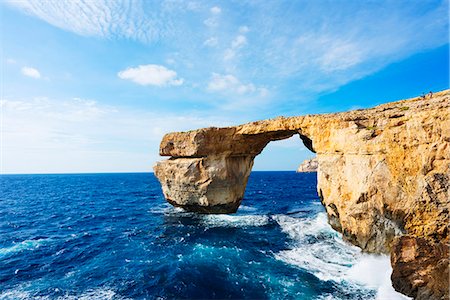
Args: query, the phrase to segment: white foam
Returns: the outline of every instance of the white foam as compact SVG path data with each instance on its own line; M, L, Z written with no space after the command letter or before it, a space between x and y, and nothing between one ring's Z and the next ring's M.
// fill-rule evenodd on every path
M269 217L266 215L248 215L242 216L220 215L203 215L201 221L205 226L210 227L257 227L267 225L269 222Z
M17 243L9 247L4 248L0 248L0 257L12 254L23 251L29 250L33 250L38 248L50 240L48 239L38 239L34 240L25 240L21 242Z
M25 291L19 290L6 290L8 291L1 292L0 295L0 300L13 300L31 299L32 297L33 296L29 293ZM48 296L47 298L39 297L38 298L34 297L32 298L35 299L48 299Z
M19 288L5 291L0 293L0 300L19 300L32 299L45 300L49 299L68 300L78 300L76 299L85 300L110 300L114 299L123 300L129 299L119 295L114 291L110 289L104 288L100 288L88 290L78 295L67 295L56 297L58 298L47 296L35 296L30 292L23 289L24 288Z
M59 297L56 299L65 300L78 300L76 299L83 300L102 300L123 299L129 299L120 296L114 291L110 289L106 289L98 288L99 289L94 289L85 291L83 294L79 295L74 295Z
M332 249L327 249L320 245L308 245L301 248L297 248L290 250L286 250L275 254L275 258L290 264L298 266L313 274L320 279L325 281L330 280L338 281L342 279L348 268L339 256L333 253Z
M381 300L384 299L411 299L395 291L392 286L390 279L390 277L392 270L389 257L385 255L375 255L363 254L358 260L348 271L346 274L348 281L352 281L363 285L378 291L377 292L377 299Z
M360 250L355 247L345 245L339 238L338 234L328 225L325 213L320 213L316 218L312 219L297 218L281 215L274 216L273 219L279 223L283 232L287 233L290 238L294 241L294 245L293 249L281 251L274 256L279 259L287 263L298 266L306 270L322 280L330 280L341 281L349 267L355 260L355 256L359 255Z
M248 206L242 205L240 205L238 209L240 211L255 211L258 209L255 207Z
M307 271L322 280L331 280L337 282L345 282L352 285L356 288L359 286L373 290L377 292L377 299L409 299L409 298L395 291L392 286L390 280L391 269L389 257L384 255L371 255L362 253L360 249L343 241L339 234L331 228L327 221L327 217L325 213L319 213L315 219L297 218L281 215L274 216L273 219L279 224L281 228L292 240L292 249L282 251L275 254L275 258L299 267Z
M327 217L325 213L319 213L314 219L298 218L288 216L284 215L276 215L272 217L280 226L283 232L287 233L291 239L299 241L303 240L306 236L315 236L321 233L326 233L337 236L336 232L335 232L327 222Z

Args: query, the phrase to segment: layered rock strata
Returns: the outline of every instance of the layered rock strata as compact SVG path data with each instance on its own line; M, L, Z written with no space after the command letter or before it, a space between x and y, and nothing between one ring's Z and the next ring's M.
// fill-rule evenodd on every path
M393 251L394 283L398 280L404 284L393 284L398 290L417 298L427 295L435 299L448 295L448 289L437 288L436 275L444 276L448 283L448 264L444 273L440 269L428 272L430 278L419 284L415 277L397 271L411 263L402 253L411 247L411 243L404 243L399 237L406 235L413 240L417 239L414 250L418 258L431 247L442 248L448 244L450 155L450 99L448 90L434 94L431 98L416 98L385 104L369 109L332 114L279 118L250 123L234 127L218 128L207 128L186 132L168 133L161 142L160 155L171 157L154 166L155 174L161 182L164 195L171 204L202 213L230 213L236 211L242 199L255 156L259 154L270 141L284 139L298 134L307 148L317 154L318 168L318 193L327 212L331 226L342 233L344 238L368 252L387 253ZM432 252L435 257L446 254L437 250Z
M318 162L317 158L313 158L303 161L297 169L296 172L299 173L306 173L317 172L318 168Z

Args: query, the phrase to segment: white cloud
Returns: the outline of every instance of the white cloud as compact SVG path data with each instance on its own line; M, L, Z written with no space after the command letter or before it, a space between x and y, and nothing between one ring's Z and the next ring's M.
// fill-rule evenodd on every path
M187 10L194 11L200 11L202 8L201 4L199 2L191 1L187 3Z
M152 85L161 87L164 86L177 86L182 85L184 80L182 78L178 78L176 72L165 67L160 65L148 64L150 65L141 65L135 68L131 67L124 70L118 72L118 77L122 79L130 80L141 85Z
M17 61L11 58L7 58L6 61L6 63L11 64L15 64L16 62Z
M39 79L41 78L41 74L40 73L37 69L30 67L22 67L21 70L22 74L29 77L37 79Z
M210 9L211 16L205 20L204 21L203 23L208 27L213 28L218 26L219 24L219 16L221 12L222 11L220 7L216 6L215 6Z
M211 91L219 92L234 93L239 95L252 94L256 94L262 97L268 96L268 90L263 87L257 87L251 83L243 84L239 79L234 76L230 74L223 75L215 73L213 73L210 81L208 85L208 90Z
M335 42L333 46L331 46L329 50L324 53L320 59L320 63L321 69L327 72L331 72L335 71L344 70L353 67L359 63L363 60L362 53L361 49L358 49L359 45L357 45L350 43L337 43Z
M212 14L220 14L221 12L222 11L220 7L216 6L215 6L210 9L210 10Z
M147 43L159 40L163 37L173 36L178 32L183 31L186 27L182 20L185 15L184 12L188 10L198 13L199 4L192 2L158 1L132 1L124 0L106 1L74 0L70 1L50 0L43 1L39 0L5 0L6 3L59 28L85 36L97 36L105 38L125 38Z
M207 27L216 27L218 26L218 22L216 18L209 18L205 20L204 23Z
M212 37L204 41L203 45L210 47L214 47L218 45L218 39L216 37Z
M247 39L244 35L240 34L239 34L232 40L231 45L228 49L225 50L224 55L224 60L227 61L231 60L235 58L237 53L241 48L247 44Z
M11 100L5 99L1 101L1 106L5 111L14 112L27 112L39 114L42 118L72 122L83 122L99 118L107 113L116 112L113 107L104 105L100 106L96 101L88 99L77 98L73 98L69 100L56 101L43 97L36 97L29 101L21 100Z
M232 42L231 47L235 49L237 49L243 46L247 43L247 40L245 36L243 35L238 35Z

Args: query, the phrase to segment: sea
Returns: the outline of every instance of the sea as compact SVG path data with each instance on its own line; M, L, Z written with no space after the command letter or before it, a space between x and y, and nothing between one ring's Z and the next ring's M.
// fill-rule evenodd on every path
M392 289L390 280L391 269L388 257L365 254L345 241L327 224L327 217L316 191L317 178L315 173L275 172L251 172L245 196L237 213L226 215L203 215L184 211L165 202L159 183L153 173L22 175L0 175L0 299L408 299Z

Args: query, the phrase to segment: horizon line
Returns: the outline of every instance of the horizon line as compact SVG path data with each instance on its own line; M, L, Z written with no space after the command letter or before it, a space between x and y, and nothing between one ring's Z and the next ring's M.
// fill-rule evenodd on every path
M58 173L60 172L50 173L1 173L0 176L22 175L85 175L106 174L154 174L154 172L153 171L149 172L145 171L127 171L119 172L121 171L117 172L64 172ZM250 172L293 172L297 173L296 170L253 170ZM297 172L300 173L317 173L315 172Z

